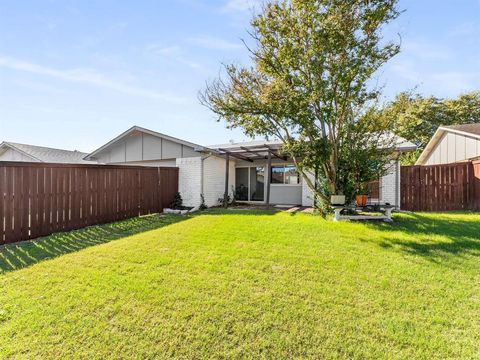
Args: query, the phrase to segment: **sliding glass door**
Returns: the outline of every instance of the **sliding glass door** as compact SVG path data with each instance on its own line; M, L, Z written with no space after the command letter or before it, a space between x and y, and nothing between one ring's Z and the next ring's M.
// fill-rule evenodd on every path
M264 195L265 175L265 171L264 167L250 167L250 201L264 201Z
M236 168L236 187L235 192L236 200L241 201L255 201L262 202L264 201L265 181L265 169L262 165L257 167Z
M248 201L249 199L249 168L236 168L236 172L235 176L236 180L235 185L236 183L235 196L236 200L241 201Z

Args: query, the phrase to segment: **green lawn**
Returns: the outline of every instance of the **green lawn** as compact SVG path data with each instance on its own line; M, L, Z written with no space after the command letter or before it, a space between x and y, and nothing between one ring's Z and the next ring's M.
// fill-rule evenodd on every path
M274 358L391 358L411 359L480 358L480 214L427 214L395 215L395 224L333 223L311 215L237 210L224 211L212 210L192 217L154 216L52 236L42 240L0 248L0 358Z

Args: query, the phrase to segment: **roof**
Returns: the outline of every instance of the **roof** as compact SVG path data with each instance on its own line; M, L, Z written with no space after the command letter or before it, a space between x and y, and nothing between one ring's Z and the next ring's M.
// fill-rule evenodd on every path
M480 123L476 123L472 124L466 124L454 125L446 126L442 127L445 128L449 130L452 130L470 134L473 135L480 136Z
M83 163L90 164L93 162L82 160L88 154L75 150L73 151L32 145L10 142L2 142L0 145L0 150L9 148L19 152L28 157L32 158L32 161L50 163Z
M251 161L259 159L266 159L269 155L286 160L284 155L280 154L279 149L281 149L283 142L279 140L255 140L253 141L249 141L234 143L212 145L205 148L196 148L197 151L212 151L219 155L223 155L228 154L241 160Z
M116 142L122 139L135 132L140 132L148 134L157 137L161 138L183 145L191 147L195 149L198 148L202 148L202 146L180 139L158 132L154 131L135 125L118 136L108 142L104 145L97 149L91 153L86 155L84 158L86 160L90 159L110 146Z
M281 140L253 140L255 141L250 141L206 146L208 147L203 147L195 148L196 151L210 151L222 155L229 153L231 155L239 158L243 160L254 160L268 157L269 153L275 157L284 159L284 155L279 151L282 147L283 143ZM396 151L403 152L415 150L417 146L403 138L395 135L393 133L386 136L385 142L390 144L394 141Z
M414 165L424 165L431 153L435 148L446 132L457 134L474 138L480 139L480 124L459 124L461 125L440 126L430 140Z
M404 152L413 151L417 149L417 145L391 132L382 133L377 140L378 141L377 146L382 149L391 148L398 152Z
M244 147L257 147L265 145L278 148L282 146L283 142L280 140L253 140L255 141L233 142L225 144L221 144L206 146L210 149L221 149L219 148L228 149L232 149Z

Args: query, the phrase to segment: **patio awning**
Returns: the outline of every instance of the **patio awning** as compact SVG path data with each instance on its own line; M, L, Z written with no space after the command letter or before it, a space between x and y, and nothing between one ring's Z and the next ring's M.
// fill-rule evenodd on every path
M281 153L282 143L278 141L251 141L253 142L235 143L231 144L215 145L195 150L200 151L205 151L214 153L217 155L224 156L228 155L237 159L250 162L267 159L270 157L274 157L283 160L287 160L287 156Z
M199 147L195 148L196 151L209 153L224 157L226 161L225 176L224 207L228 207L229 181L230 158L234 158L252 163L256 160L267 160L266 193L265 203L268 207L270 204L270 193L271 175L270 173L272 158L277 158L286 161L287 157L281 151L283 144L284 143L278 140L270 141L265 140L263 141L255 141L207 146L209 147Z

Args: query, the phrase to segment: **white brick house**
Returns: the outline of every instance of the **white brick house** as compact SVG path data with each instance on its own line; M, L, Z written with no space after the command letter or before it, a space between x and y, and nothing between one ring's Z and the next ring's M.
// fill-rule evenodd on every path
M207 155L187 158L180 158L176 159L176 165L179 169L179 191L181 194L185 205L197 207L201 202L201 194L203 194L206 206L214 206L219 204L219 198L223 197L225 186L225 180L226 164L225 159L214 156ZM229 184L233 184L229 191L231 197L233 194L233 188L235 181L235 165L233 162L229 164Z
M292 161L282 155L278 151L282 146L281 141L257 141L209 146L206 147L136 126L135 126L85 157L85 160L95 161L99 163L112 164L179 167L179 189L185 205L196 207L200 205L202 193L207 206L217 206L226 189L231 197L234 193L237 201L261 204L296 205L313 206L312 192L300 175L297 173ZM372 199L382 203L389 203L398 207L400 203L400 166L398 161L393 161L388 173L379 180L379 199ZM398 153L413 150L416 146L402 139L396 149ZM228 181L226 184L228 166Z

